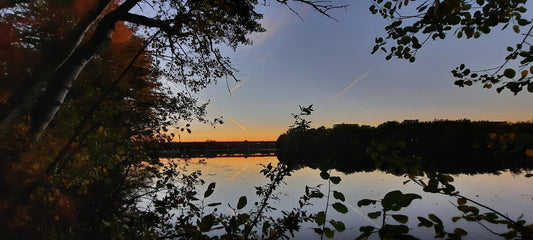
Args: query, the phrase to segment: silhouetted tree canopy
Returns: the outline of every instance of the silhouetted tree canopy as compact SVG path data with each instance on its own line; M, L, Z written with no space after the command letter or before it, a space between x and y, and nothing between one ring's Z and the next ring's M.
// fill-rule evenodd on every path
M373 14L377 14L391 22L385 28L387 36L376 38L372 53L379 51L385 52L387 61L393 58L405 59L414 62L418 51L430 40L438 40L453 36L459 38L476 39L495 31L500 31L511 27L513 32L521 36L522 41L514 43L508 43L507 49L509 54L502 59L502 64L498 66L490 66L486 69L472 70L462 63L451 72L456 79L455 84L461 87L479 83L485 88L497 87L497 92L507 89L518 95L525 87L529 92L533 92L533 50L531 46L532 20L526 15L527 9L527 0L478 0L474 1L460 0L431 0L427 1L405 0L374 0L369 9Z
M381 170L397 174L411 173L415 174L424 171L434 171L450 173L470 173L493 172L505 169L510 169L518 171L522 168L529 168L533 166L530 162L533 157L533 123L514 123L481 121L475 122L464 120L453 121L449 120L438 120L431 122L421 122L417 120L406 120L401 123L394 121L386 122L376 127L362 126L355 124L337 124L330 128L321 127L317 129L311 128L304 132L291 129L279 136L277 141L278 157L280 161L295 166L306 166L317 167L324 164L344 172Z
M2 5L2 17L15 25L4 25L10 37L7 42L21 41L23 36L27 40L47 38L53 43L62 46L52 54L45 56L46 66L39 69L24 69L28 74L26 84L7 91L8 95L3 101L0 111L0 123L7 124L15 122L28 113L31 117L32 131L37 138L54 117L69 91L72 84L88 62L104 49L117 29L117 24L126 23L137 28L137 33L146 36L154 36L150 43L149 52L157 63L160 73L170 81L180 84L188 91L196 92L223 77L234 77L234 70L229 59L221 54L220 47L225 45L235 49L238 45L251 43L247 37L250 33L265 31L258 22L263 16L254 9L261 3L255 0L200 1L174 0L161 0L155 1L133 0L116 1L108 0L86 1L79 0L73 1L40 0L36 1L17 1ZM55 33L45 30L37 32L31 30L36 26L42 25L55 18L54 11L65 12L71 11L74 17L64 22L57 22L61 31ZM309 5L319 12L327 16L329 10L342 7L332 4L328 1L313 1L303 0L283 1L276 1L291 8L291 4L298 3ZM8 47L11 48L33 48L31 43ZM7 79L2 79L1 83L7 83ZM2 78L9 76L5 73ZM49 14L35 14L44 12Z

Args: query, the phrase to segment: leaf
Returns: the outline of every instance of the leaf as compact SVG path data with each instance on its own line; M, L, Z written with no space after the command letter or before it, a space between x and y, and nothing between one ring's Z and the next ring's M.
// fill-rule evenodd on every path
M380 234L386 236L384 239L388 239L391 237L397 236L403 234L407 233L409 232L409 228L407 226L403 225L394 225L386 224L379 230Z
M434 214L429 214L428 217L434 222L440 225L444 225L443 224L440 218L438 217Z
M411 193L405 194L398 190L397 190L389 192L385 195L381 202L382 205L385 210L390 210L397 211L401 209L402 207L406 207L409 206L411 202L415 199L421 199L421 196L416 194Z
M202 218L201 221L199 221L197 222L198 226L202 232L206 232L210 231L215 222L216 218L214 215L210 214Z
M325 196L324 195L322 192L318 192L317 190L317 192L313 192L308 196L311 198L319 198L319 199Z
M359 201L358 200L357 206L359 207L366 206L371 204L375 204L377 201L375 200L367 199L363 199Z
M527 87L528 92L533 93L533 82L530 82Z
M320 226L324 224L325 222L325 215L324 211L319 211L321 212L318 212L314 219L316 223Z
M215 203L211 203L206 206L211 207L222 205L221 204L220 202L219 202Z
M520 29L518 25L514 25L513 27L513 31L516 33L520 33Z
M266 233L268 229L269 229L271 225L269 221L265 221L262 227L262 232L265 233Z
M331 220L329 221L332 226L339 232L343 232L346 228L344 223L340 221Z
M344 202L345 201L345 197L343 193L342 192L334 191L333 190L333 194L334 198L340 200Z
M337 184L340 183L341 179L341 178L337 176L333 176L331 177L330 178L330 179L333 184Z
M320 173L320 177L325 180L328 180L330 176L330 174L325 171L321 171Z
M237 218L239 221L240 222L246 222L250 217L250 215L245 213L241 213L243 214L239 214L237 217Z
M372 226L361 226L359 229L360 232L370 233L371 232L376 228Z
M199 212L200 210L197 206L191 203L188 204L188 205L191 209L192 210L195 212Z
M237 206L237 209L242 209L245 205L246 207L247 201L247 200L246 196L241 196L239 199Z
M504 72L504 76L510 79L511 79L512 77L513 79L516 74L515 70L508 68L509 69L505 69Z
M338 202L335 203L331 206L337 211L344 214L348 212L348 211L347 207L343 204Z
M217 183L213 182L209 184L207 189L204 194L204 198L206 198L210 196L214 191L216 184Z
M378 212L372 212L367 214L369 218L374 219L378 218L379 217L380 217L382 212L380 211L376 211Z
M471 212L476 215L480 214L479 213L479 209L475 207L471 206L463 205L458 206L456 207L461 211L465 213Z
M533 177L533 174L531 173L529 173L525 175L526 178L530 178Z
M417 225L419 226L428 227L428 228L433 226L433 223L427 219L423 217L419 217L421 216L417 217L417 219L421 222Z
M461 228L455 228L454 231L454 233L460 236L466 236L468 233L464 230Z
M391 215L393 219L399 222L400 223L404 223L404 224L408 222L408 216L404 215L397 214L395 215Z
M332 231L329 227L328 229L327 227L323 229L324 235L326 235L326 237L331 238L335 237L334 236L334 231Z
M467 200L464 198L458 198L457 201L458 205L463 205L467 203Z
M527 71L529 70L524 70L522 71L521 72L521 77L526 77L529 72Z

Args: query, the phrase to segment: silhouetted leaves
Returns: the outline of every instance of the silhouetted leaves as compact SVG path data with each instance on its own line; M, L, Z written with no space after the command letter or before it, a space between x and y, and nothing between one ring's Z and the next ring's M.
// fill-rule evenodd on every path
M328 180L330 176L330 175L329 173L325 171L321 171L320 173L320 177L325 180Z
M375 212L371 212L367 214L369 218L374 219L376 219L381 216L382 212L381 211L377 211Z
M241 209L246 206L247 202L247 197L245 196L241 196L238 201L237 205L237 209Z
M330 176L330 181L334 184L339 184L341 182L341 178L337 176L332 176L331 178Z
M338 202L335 203L331 206L337 211L344 214L348 212L348 211L347 207L343 204Z
M505 29L510 23L515 34L521 34L521 28L526 27L531 31L531 21L522 17L526 10L526 1L503 0L499 1L462 1L458 0L438 1L420 1L420 5L413 9L401 10L401 6L406 6L412 1L398 0L385 1L379 0L374 0L369 9L372 14L379 14L383 18L389 20L389 25L385 26L386 38L380 37L375 38L375 44L371 51L372 55L378 51L384 52L386 61L395 58L404 59L414 62L416 54L429 39L436 40L455 35L459 38L478 38L485 34L490 34L492 30L500 25ZM451 72L456 79L455 84L461 87L470 86L477 82L482 83L483 88L489 89L494 85L499 84L498 93L506 88L516 94L531 82L532 76L528 76L527 72L521 71L521 79L513 79L518 71L529 65L533 62L533 51L522 46L529 43L530 34L524 34L523 40L516 44L516 47L508 46L506 50L510 53L502 60L502 64L496 68L481 70L474 72L484 72L481 74L473 73L463 64ZM513 80L510 82L503 82L504 77ZM516 64L517 68L504 67ZM426 39L421 43L417 40ZM401 21L409 18L410 21Z
M403 224L407 223L409 218L407 217L409 216L398 214L394 214L390 216L392 217L392 218L400 223L404 223Z
M344 202L345 201L345 197L343 193L342 192L334 191L333 190L333 194L334 198L340 200Z
M204 198L206 198L210 196L214 191L216 183L212 182L214 183L210 183L207 189L204 194Z
M325 212L323 211L321 211L317 213L315 217L315 222L320 226L324 224L326 219L325 218Z
M405 207L409 206L411 202L415 199L421 199L421 196L416 194L411 193L405 194L398 190L388 192L381 201L382 207L383 205L384 210L390 210L397 211L404 207Z
M346 228L344 223L340 221L330 220L329 223L334 227L336 231L343 232Z
M366 199L361 199L363 200L359 200L357 204L358 207L366 206L371 204L375 204L377 202L376 200Z

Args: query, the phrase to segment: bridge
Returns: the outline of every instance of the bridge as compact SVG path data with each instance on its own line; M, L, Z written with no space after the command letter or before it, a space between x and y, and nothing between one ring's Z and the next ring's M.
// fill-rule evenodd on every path
M236 157L268 156L275 156L276 148L274 141L254 141L232 142L221 142L207 141L205 142L172 142L163 144L158 152L161 157Z

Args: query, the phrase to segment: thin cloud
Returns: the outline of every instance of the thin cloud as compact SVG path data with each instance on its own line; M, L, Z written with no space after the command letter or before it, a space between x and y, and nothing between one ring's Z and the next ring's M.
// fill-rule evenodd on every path
M343 94L353 86L359 81L365 77L371 70L368 70L368 71L355 80L348 86L340 92L333 98L329 101L331 102L335 102L334 101Z

